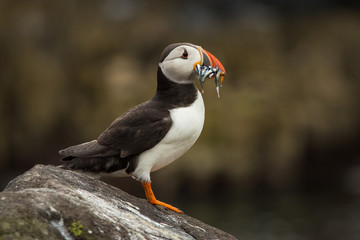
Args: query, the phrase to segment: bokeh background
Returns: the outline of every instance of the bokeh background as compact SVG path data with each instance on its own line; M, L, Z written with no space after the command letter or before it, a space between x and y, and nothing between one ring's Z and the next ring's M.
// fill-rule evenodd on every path
M205 84L206 121L203 132L195 146L184 156L169 166L152 174L154 191L159 199L172 203L190 215L228 232L241 239L315 239L319 240L358 239L360 235L360 6L359 1L321 0L287 0L163 1L124 0L84 1L2 1L0 8L0 190L12 179L37 164L60 164L57 151L67 146L94 139L118 116L131 107L152 97L155 93L157 64L161 51L169 44L175 42L191 42L202 46L220 59L226 68L227 76L221 90L221 98L217 99L213 80ZM144 197L141 185L130 178L110 179L104 180L139 197Z

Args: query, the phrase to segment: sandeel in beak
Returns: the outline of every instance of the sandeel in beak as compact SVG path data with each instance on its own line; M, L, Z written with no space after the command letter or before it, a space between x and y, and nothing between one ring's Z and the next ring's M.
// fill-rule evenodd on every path
M198 49L200 53L201 57L201 61L200 63L196 63L194 67L199 77L201 87L203 93L203 84L207 78L210 79L214 76L215 80L216 89L218 97L220 97L219 88L220 87L222 87L222 84L226 73L224 68L220 61L214 56L199 46Z

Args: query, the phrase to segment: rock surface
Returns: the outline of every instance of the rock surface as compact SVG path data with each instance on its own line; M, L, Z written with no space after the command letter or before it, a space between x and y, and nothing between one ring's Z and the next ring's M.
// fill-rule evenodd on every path
M144 199L139 199L103 182L80 173L61 169L54 166L37 165L27 172L11 181L4 191L0 193L0 240L15 239L63 239L67 240L76 239L210 239L235 239L233 236L201 222L184 214L181 215L158 206L153 206Z

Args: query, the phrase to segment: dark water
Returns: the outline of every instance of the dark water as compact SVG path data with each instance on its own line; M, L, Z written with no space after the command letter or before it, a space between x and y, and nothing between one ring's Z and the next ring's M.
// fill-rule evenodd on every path
M360 202L358 198L334 194L296 194L266 195L262 195L237 197L229 199L212 199L192 201L178 201L178 205L181 205L184 211L188 214L232 234L239 239L252 240L314 240L356 240L360 239Z

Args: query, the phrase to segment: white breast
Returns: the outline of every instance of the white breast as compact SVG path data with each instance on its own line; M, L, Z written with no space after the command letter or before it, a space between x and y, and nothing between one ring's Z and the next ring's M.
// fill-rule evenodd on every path
M170 111L170 115L172 120L172 125L169 131L161 141L154 147L146 151L139 155L139 161L136 169L132 175L139 180L144 181L150 181L150 172L155 171L171 163L185 153L195 142L198 138L202 130L205 116L205 109L203 100L200 92L198 90L196 101L191 105L187 107L177 108Z

